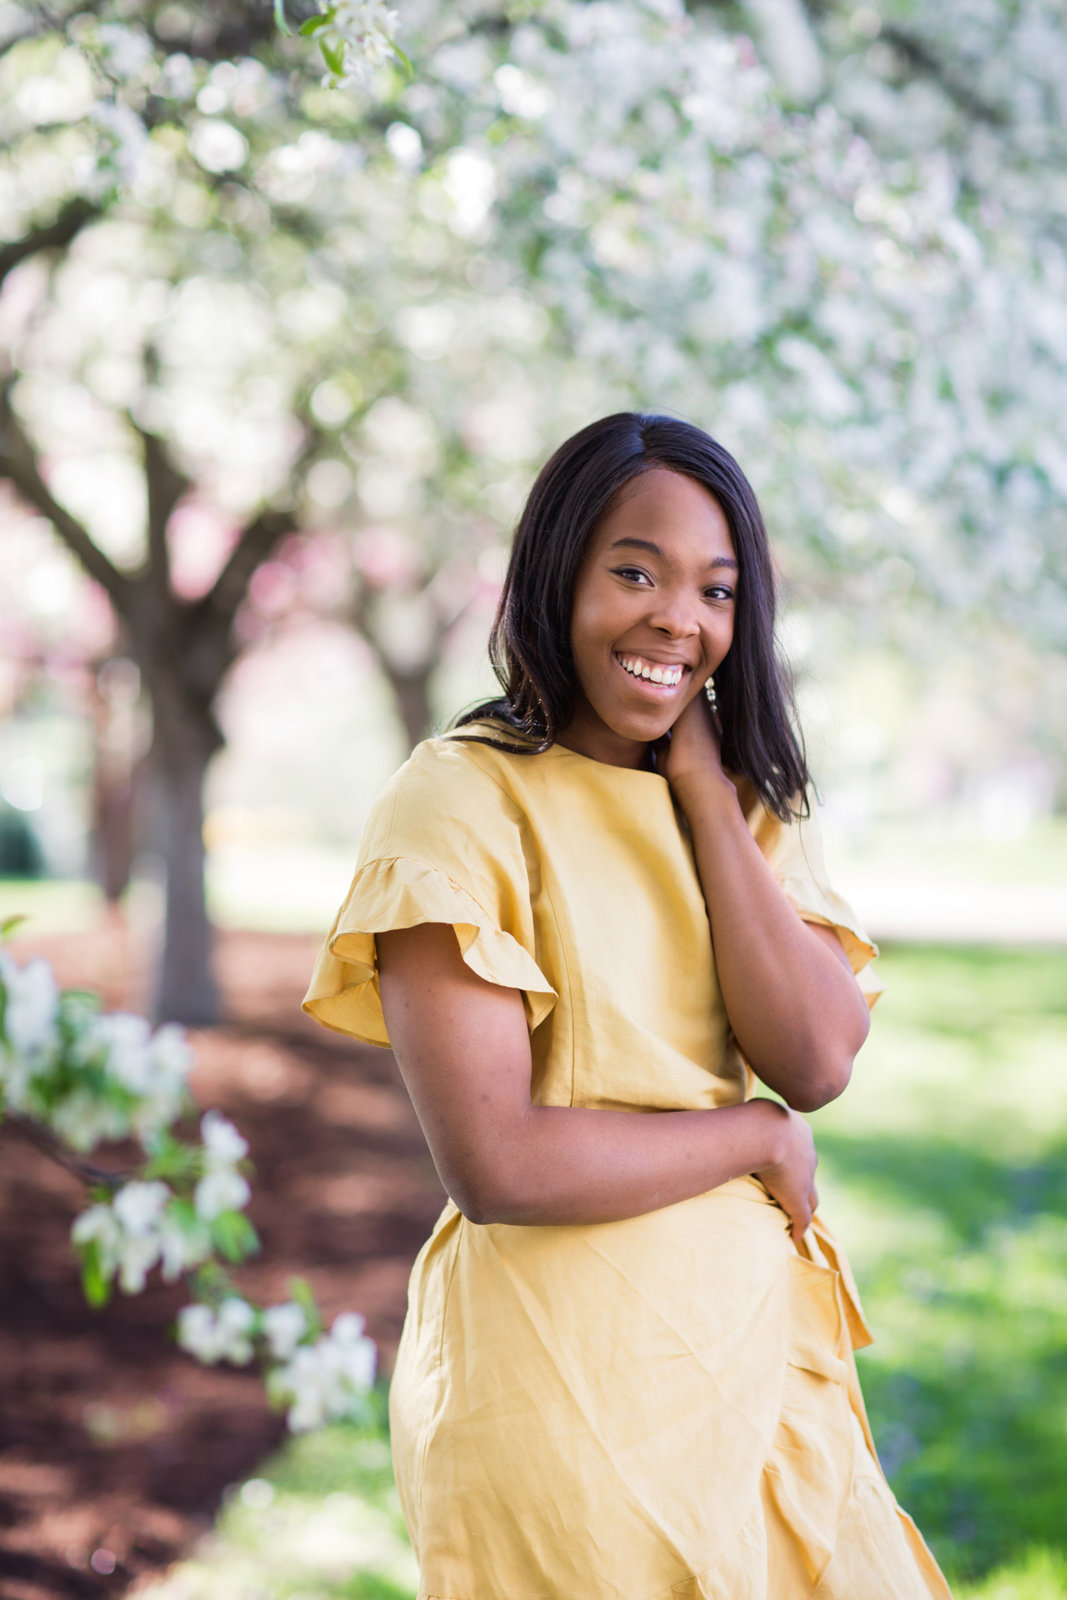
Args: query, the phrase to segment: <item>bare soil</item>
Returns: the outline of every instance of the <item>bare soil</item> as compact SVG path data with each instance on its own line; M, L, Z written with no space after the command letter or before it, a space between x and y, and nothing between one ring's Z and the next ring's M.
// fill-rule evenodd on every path
M140 1297L118 1296L101 1312L85 1306L70 1251L70 1226L84 1200L81 1182L11 1132L0 1131L0 1597L4 1600L88 1600L122 1594L136 1581L175 1562L211 1525L226 1486L244 1480L284 1435L284 1421L268 1407L256 1377L234 1368L204 1368L176 1349L169 1334L183 1291L154 1281ZM295 936L226 932L219 937L218 962L228 1022L196 1033L194 1089L199 1104L222 1108L248 1138L257 1175L250 1214L262 1241L262 1253L238 1274L245 1292L265 1302L283 1299L294 1273L308 1278L328 1319L345 1308L363 1312L388 1372L401 1328L409 1269L442 1204L442 1191L389 1052L359 1046L314 1024L298 1010L317 941ZM92 936L23 939L13 949L19 960L39 951L50 958L62 983L100 989L109 1006L144 1007L145 972L119 926L105 924Z

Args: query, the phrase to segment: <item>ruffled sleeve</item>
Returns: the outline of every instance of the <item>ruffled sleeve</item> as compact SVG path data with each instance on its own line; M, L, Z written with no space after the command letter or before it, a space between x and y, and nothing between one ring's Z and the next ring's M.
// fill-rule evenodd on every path
M302 1008L327 1027L383 1047L390 1043L380 1001L376 934L428 922L453 926L461 954L469 968L487 981L522 991L531 1031L551 1012L558 994L536 960L530 889L522 843L521 820L513 805L462 742L436 738L421 745L384 791L368 819L352 884L318 958Z
M873 1004L883 987L879 978L866 968L879 953L852 907L830 884L826 870L822 840L813 805L808 815L784 824L761 804L756 804L748 813L749 827L792 906L803 920L835 928L869 1004Z

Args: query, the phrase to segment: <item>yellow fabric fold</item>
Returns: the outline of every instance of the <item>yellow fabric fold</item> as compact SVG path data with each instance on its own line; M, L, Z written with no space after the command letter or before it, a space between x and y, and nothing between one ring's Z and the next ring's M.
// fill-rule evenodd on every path
M325 1026L377 1045L388 1046L389 1038L381 1006L375 934L425 923L449 924L454 928L464 962L484 980L523 991L530 1029L536 1028L556 1003L556 992L528 952L511 935L499 928L474 897L440 870L416 859L398 858L372 860L359 869L317 963L302 1008Z

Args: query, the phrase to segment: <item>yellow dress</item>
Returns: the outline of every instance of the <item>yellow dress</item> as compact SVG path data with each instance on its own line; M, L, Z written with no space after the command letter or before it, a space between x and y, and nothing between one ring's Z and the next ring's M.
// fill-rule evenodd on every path
M869 1340L846 1261L819 1220L797 1251L781 1210L755 1178L744 1178L632 1220L584 1226L472 1225L449 1201L414 1265L390 1401L396 1483L421 1571L420 1600L944 1600L950 1591L917 1531L897 1505L873 1455L851 1350ZM452 735L423 742L385 790L366 825L355 878L315 969L304 1007L323 1024L376 1044L388 1044L378 991L374 933L424 922L452 923L466 964L487 980L522 990L532 1037L532 1097L536 1104L652 1111L734 1105L758 1087L732 1042L716 979L706 912L692 853L661 775L602 764L556 745L541 755L513 755ZM748 823L794 908L807 920L836 927L857 971L876 953L848 906L828 886L814 822L783 825L759 807Z

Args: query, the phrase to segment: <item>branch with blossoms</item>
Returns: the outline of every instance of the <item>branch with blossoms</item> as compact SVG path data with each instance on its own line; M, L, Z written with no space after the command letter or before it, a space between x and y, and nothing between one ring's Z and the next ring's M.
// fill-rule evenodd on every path
M188 1086L193 1054L183 1030L172 1023L153 1031L140 1015L101 1012L99 998L87 990L60 990L48 962L39 957L20 967L0 946L0 1116L80 1178L88 1190L88 1205L72 1225L72 1241L86 1298L93 1308L106 1304L116 1286L123 1294L140 1294L156 1267L166 1283L186 1279L193 1299L177 1315L177 1343L205 1364L260 1365L271 1402L287 1409L290 1429L304 1431L337 1420L366 1420L370 1410L377 1350L356 1313L341 1314L327 1331L308 1285L295 1281L290 1302L260 1308L235 1290L229 1271L259 1249L259 1240L244 1210L251 1197L246 1142L235 1126L214 1109L201 1115L198 1140L183 1137L177 1128L194 1107ZM139 1143L145 1159L131 1172L115 1172L88 1159L99 1144L123 1140Z
M413 75L412 63L395 42L394 34L399 21L398 14L382 0L319 0L320 14L309 18L300 25L298 32L315 40L327 69L322 81L326 87L338 88L365 84L377 69L393 62L399 63L409 75ZM284 0L275 0L274 9L277 26L284 33L291 32L285 17Z

